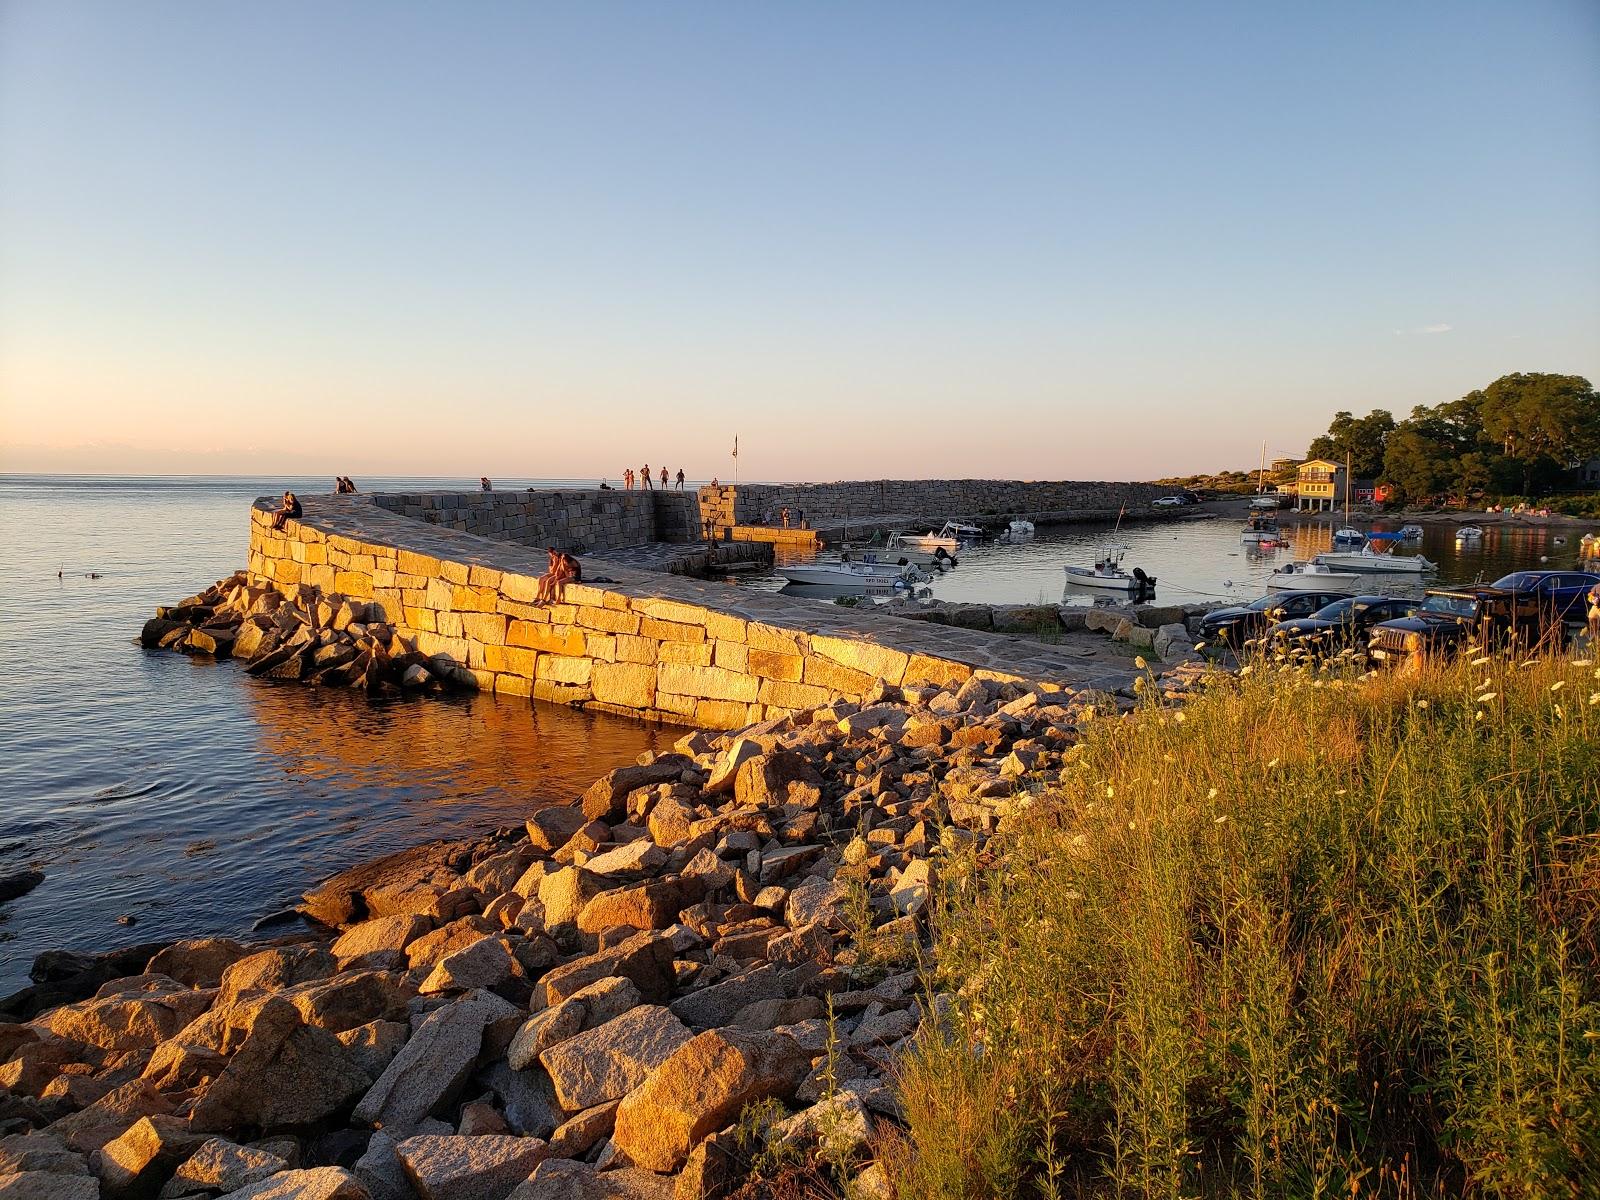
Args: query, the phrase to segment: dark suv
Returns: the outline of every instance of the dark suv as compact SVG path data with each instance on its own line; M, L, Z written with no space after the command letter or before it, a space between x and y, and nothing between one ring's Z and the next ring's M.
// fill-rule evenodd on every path
M1530 570L1514 572L1495 581L1493 587L1514 592L1532 594L1538 597L1541 609L1548 616L1558 617L1563 620L1583 620L1585 613L1587 595L1600 581L1600 575L1585 572Z
M1206 613L1202 620L1200 635L1204 639L1221 641L1237 648L1246 641L1257 636L1270 625L1290 618L1307 616L1344 597L1334 593L1304 592L1280 592L1264 596L1246 605L1225 607Z
M1473 638L1479 647L1492 648L1514 643L1531 647L1548 638L1562 645L1565 640L1564 626L1534 592L1514 591L1491 586L1474 586L1455 589L1430 589L1412 616L1376 625L1368 644L1369 655L1384 665L1416 665L1426 658L1451 656Z
M1324 657L1353 646L1365 647L1369 630L1380 623L1411 615L1419 605L1418 600L1377 595L1362 595L1341 599L1318 610L1309 616L1279 622L1266 630L1265 639L1272 648Z

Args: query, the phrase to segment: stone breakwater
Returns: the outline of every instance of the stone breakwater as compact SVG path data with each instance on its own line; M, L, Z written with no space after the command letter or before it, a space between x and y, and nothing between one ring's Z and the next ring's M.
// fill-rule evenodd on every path
M893 1067L918 1039L936 1035L948 1000L927 995L918 967L928 953L935 895L984 869L986 842L1041 788L1060 779L1089 706L1054 693L974 676L958 683L873 688L861 703L834 701L722 736L701 731L596 781L576 803L474 841L429 844L343 872L305 896L316 933L257 945L216 938L92 955L46 954L34 966L35 986L0 1005L0 1195L67 1200L208 1197L248 1200L552 1200L571 1196L690 1200L728 1196L779 1146L858 1196L887 1196L887 1180L873 1160L875 1135L900 1119Z
M858 522L893 515L914 518L937 526L947 519L977 520L1018 517L1064 521L1114 518L1124 506L1134 515L1149 514L1151 501L1171 491L1154 484L1081 481L1042 481L972 480L885 480L803 484L743 484L702 489L701 512L719 525L755 524L787 507L793 517L803 512L809 525L833 524L849 518Z
M631 547L652 542L684 542L700 537L701 523L698 493L662 490L636 491L578 489L546 491L442 493L374 493L373 502L389 511L416 520L498 540L538 547L552 546L563 550L593 552Z
M976 679L1054 690L1114 689L1131 683L1132 670L1087 662L1057 647L968 629L935 628L881 614L630 568L599 555L582 557L585 583L568 587L559 604L534 604L545 559L526 547L408 518L364 496L303 497L305 515L274 530L265 499L252 510L248 579L305 605L361 604L364 623L379 623L392 632L404 652L422 655L431 673L463 686L711 728L734 728L836 700L859 701L881 682L915 687Z

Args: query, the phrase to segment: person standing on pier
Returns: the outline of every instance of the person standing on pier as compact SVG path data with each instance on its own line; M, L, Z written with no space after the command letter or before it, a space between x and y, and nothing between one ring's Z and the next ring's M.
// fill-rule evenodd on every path
M685 474L684 469L680 467L677 472L676 479L677 489L680 491L684 490L685 484Z
M669 486L669 473L667 468L663 466L660 471L660 483L663 491L667 490Z
M647 462L642 469L642 485L645 490L653 490L653 478L651 469Z
M633 469L630 467L625 469L623 474L625 489L627 491L633 491L634 475Z

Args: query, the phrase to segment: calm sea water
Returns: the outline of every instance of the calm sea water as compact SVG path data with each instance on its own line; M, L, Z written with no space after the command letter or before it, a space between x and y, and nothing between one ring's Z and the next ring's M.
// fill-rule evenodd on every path
M1026 604L1045 603L1091 604L1104 595L1065 584L1064 564L1092 564L1097 548L1112 539L1129 547L1123 566L1141 568L1158 579L1155 603L1213 601L1246 602L1264 594L1270 574L1282 565L1331 550L1332 533L1344 520L1298 521L1287 511L1279 517L1291 543L1283 549L1263 552L1239 544L1243 516L1169 523L1124 525L1113 537L1111 526L1081 525L1042 527L1035 538L1014 544L970 545L959 552L960 566L935 578L928 588L934 598L950 601ZM1576 569L1582 527L1486 526L1482 544L1456 546L1452 525L1428 525L1419 551L1440 568L1424 577L1427 586L1492 580L1517 569ZM1420 586L1407 587L1405 577L1370 577L1372 591L1401 594L1422 592ZM746 578L750 586L781 589L786 581L775 573ZM1397 529L1403 521L1383 520L1353 524L1362 529ZM1413 544L1402 549L1401 554L1419 552Z
M330 490L328 479L241 478L141 479L0 476L0 823L0 872L36 865L47 877L39 889L0 908L0 995L24 986L32 957L50 947L101 949L143 940L245 932L256 918L289 905L307 886L347 865L422 841L517 823L539 805L568 802L600 773L678 735L617 717L476 695L377 702L356 694L251 678L233 665L143 649L133 640L156 604L175 602L245 564L249 502L289 488L309 493ZM477 481L390 480L383 487L471 489Z

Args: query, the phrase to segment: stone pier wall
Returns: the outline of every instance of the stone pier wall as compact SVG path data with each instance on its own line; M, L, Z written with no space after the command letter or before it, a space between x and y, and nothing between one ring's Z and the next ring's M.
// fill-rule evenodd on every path
M498 541L454 527L457 521L489 526L492 492L480 508L449 496L304 496L305 514L279 531L271 528L271 499L259 500L251 516L250 576L289 595L303 588L362 602L362 619L387 621L443 674L475 688L714 728L731 728L838 699L861 700L881 681L898 686L963 680L973 675L1021 681L1047 689L1121 686L1132 676L1086 663L1058 648L975 631L943 628L761 591L636 570L598 556L582 557L586 583L569 587L562 603L541 607L534 603L545 559L509 525ZM403 514L409 509L439 515L437 524ZM530 541L557 540L550 529Z
M802 510L811 525L879 515L914 515L937 524L948 518L970 519L1053 515L1057 519L1094 518L1116 513L1124 504L1131 511L1146 511L1153 500L1169 491L1155 484L1069 481L1040 482L975 480L887 480L805 484L743 484L701 489L701 513L723 525L756 523L786 506L796 518Z
M699 501L693 492L642 490L563 489L489 492L376 493L370 498L381 507L414 520L517 544L584 552L614 549L658 541L687 541L699 537Z

